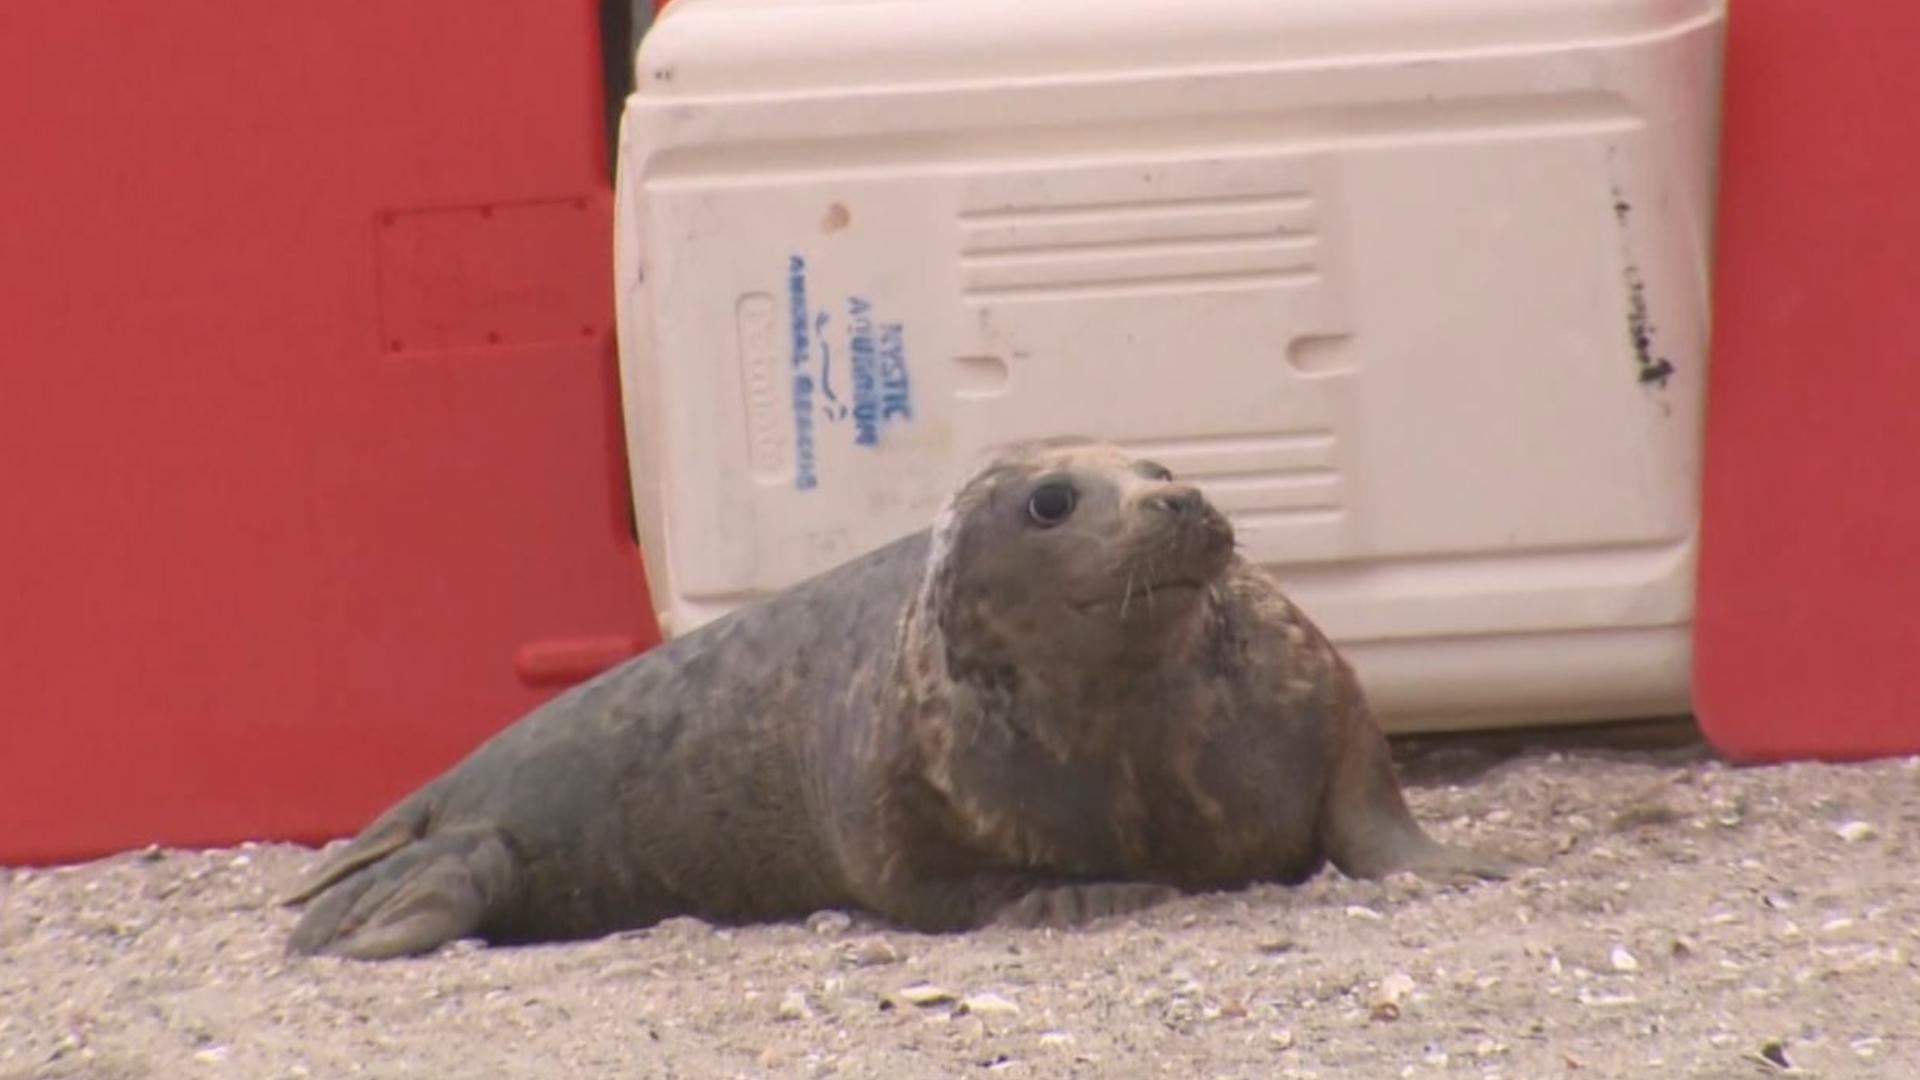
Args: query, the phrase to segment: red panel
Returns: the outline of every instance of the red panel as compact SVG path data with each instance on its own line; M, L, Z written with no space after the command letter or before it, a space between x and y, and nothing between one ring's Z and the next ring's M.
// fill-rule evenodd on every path
M194 845L255 837L318 838L356 829L373 813L570 680L656 639L627 517L611 325L610 208L595 9L590 0L343 0L313 5L231 0L12 0L0 5L0 206L0 862L68 859L152 841Z
M1920 428L1914 408L1920 393L1920 106L1920 7L1907 0L1854 0L1840 12L1801 0L1740 0L1731 14L1716 281L1714 362L1710 388L1695 673L1698 716L1715 745L1738 759L1839 758L1920 751Z

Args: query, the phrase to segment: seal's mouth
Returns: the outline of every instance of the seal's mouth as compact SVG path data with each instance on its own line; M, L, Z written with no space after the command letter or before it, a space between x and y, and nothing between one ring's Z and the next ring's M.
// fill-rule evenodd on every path
M1183 603L1191 600L1206 588L1205 582L1192 578L1175 578L1162 581L1133 583L1119 593L1079 602L1075 606L1085 613L1117 613L1123 617L1133 614L1146 614L1167 603Z

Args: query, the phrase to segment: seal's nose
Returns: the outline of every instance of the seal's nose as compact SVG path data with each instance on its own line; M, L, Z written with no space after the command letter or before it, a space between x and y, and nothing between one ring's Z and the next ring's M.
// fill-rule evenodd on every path
M1189 485L1169 485L1147 499L1149 505L1182 521L1192 520L1200 516L1206 505L1204 498L1199 490Z

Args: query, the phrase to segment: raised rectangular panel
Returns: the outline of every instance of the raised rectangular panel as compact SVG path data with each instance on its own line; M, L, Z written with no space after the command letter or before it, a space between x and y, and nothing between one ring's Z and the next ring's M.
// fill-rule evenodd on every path
M1706 261L1722 4L1708 0L1412 0L985 3L676 0L642 47L622 144L617 266L623 371L638 516L655 594L676 633L925 525L956 480L993 445L1074 432L1118 441L1199 483L1234 520L1246 555L1271 568L1349 654L1390 728L1520 722L1684 711L1706 324Z

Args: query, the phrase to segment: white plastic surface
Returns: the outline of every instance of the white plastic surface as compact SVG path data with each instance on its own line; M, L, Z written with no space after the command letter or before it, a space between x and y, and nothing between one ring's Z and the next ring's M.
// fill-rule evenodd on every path
M1350 657L1389 729L1497 724L1686 712L1722 3L1718 0L987 0L674 0L643 43L624 125L617 237L621 356L637 512L655 601L671 634L925 525L952 484L993 444L1075 432L1124 442L1198 483L1235 519L1246 555L1269 566Z

